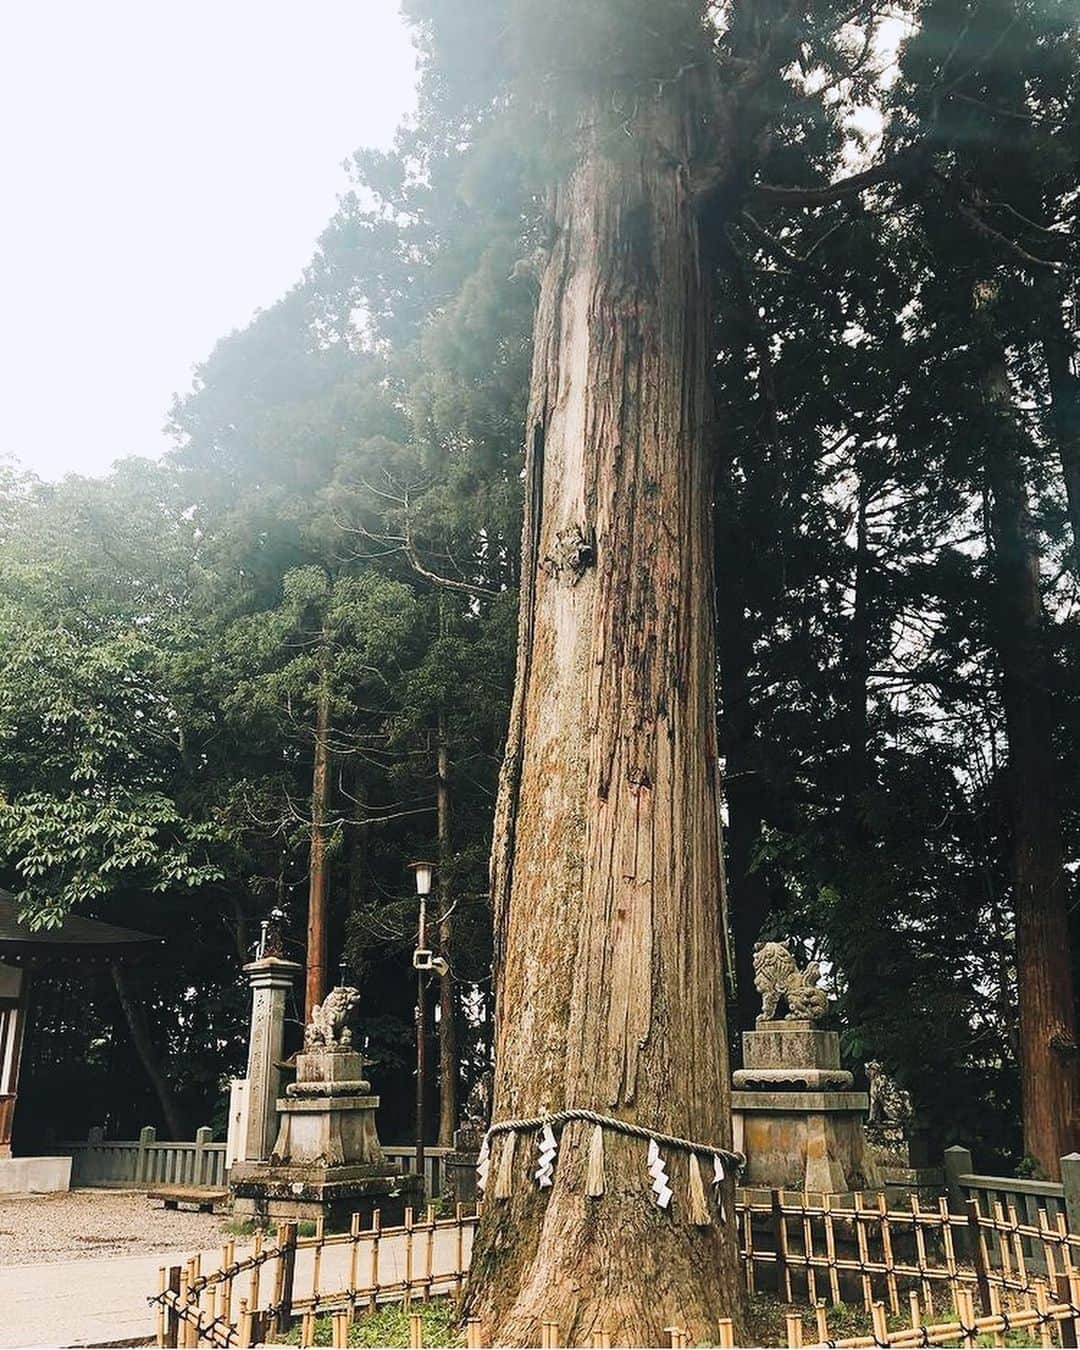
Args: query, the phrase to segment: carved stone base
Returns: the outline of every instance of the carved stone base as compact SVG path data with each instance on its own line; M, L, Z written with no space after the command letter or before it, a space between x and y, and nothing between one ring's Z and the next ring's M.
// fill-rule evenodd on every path
M267 1220L323 1218L329 1230L349 1227L353 1213L360 1213L363 1227L368 1227L377 1208L385 1225L400 1224L406 1207L422 1205L423 1181L412 1174L404 1174L383 1155L374 1123L379 1101L362 1077L363 1057L346 1046L312 1047L297 1056L297 1080L276 1103L280 1125L270 1159L234 1165L229 1178L236 1212Z
M327 1231L345 1231L351 1226L353 1213L359 1213L361 1228L371 1228L374 1211L379 1211L382 1226L402 1224L406 1207L419 1208L423 1203L423 1182L417 1175L391 1172L389 1163L379 1167L297 1167L267 1164L242 1165L229 1177L235 1214L269 1222L323 1218Z
M879 1170L866 1149L863 1123L869 1101L865 1093L820 1091L734 1091L732 1099L735 1147L748 1157L743 1184L829 1194L879 1188L881 1181Z

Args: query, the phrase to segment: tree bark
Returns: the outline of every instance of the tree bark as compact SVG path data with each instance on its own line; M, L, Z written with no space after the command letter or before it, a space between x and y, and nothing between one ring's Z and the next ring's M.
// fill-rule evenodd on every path
M437 726L437 829L439 862L438 877L438 894L440 910L438 929L440 952L449 962L452 944L451 893L449 867L451 847L450 820L451 799L449 774L450 766L446 712L440 707ZM458 1070L456 1002L452 969L440 977L439 994L439 1083L440 1087L439 1146L451 1147L457 1120L457 1092Z
M1040 314L1043 350L1051 399L1052 427L1058 447L1066 493L1073 546L1073 571L1080 571L1080 380L1074 372L1073 364L1076 357L1075 340L1067 328L1062 311L1063 303L1060 280L1056 276L1042 280Z
M305 983L305 1021L310 1022L314 1007L322 1002L326 992L326 977L328 954L327 916L329 881L329 863L327 855L330 790L330 763L329 740L331 713L329 672L329 641L324 631L323 640L323 662L317 696L313 757L309 867L309 891Z
M754 860L764 820L761 801L763 788L757 740L756 720L750 687L753 653L740 570L746 559L740 555L745 542L736 517L736 509L727 462L721 464L721 481L717 495L717 615L725 640L718 657L723 711L719 722L720 742L725 761L724 790L727 807L727 876L735 966L735 1009L738 1026L730 1031L753 1030L761 1002L753 983L753 949L772 908L768 882Z
M1059 1158L1076 1147L1076 1035L1063 848L1056 791L1040 586L1040 556L1029 516L1019 441L1004 353L993 350L982 382L988 420L986 468L991 497L991 525L994 541L997 602L995 641L1003 675L1003 694L1009 749L1009 792L1012 827L1014 903L1016 922L1021 1077L1025 1150L1052 1180L1060 1176Z
M535 326L517 684L496 821L492 882L497 928L495 1122L580 1106L709 1144L731 1147L719 886L711 453L708 441L709 287L685 176L694 124L680 89L651 104L614 158L590 138L575 173L557 195L555 243L544 274ZM665 1327L677 1323L694 1341L716 1337L717 1318L741 1311L740 1271L729 1180L725 1222L712 1202L710 1225L696 1228L687 1221L688 1163L680 1152L667 1154L675 1197L668 1211L655 1206L643 1142L608 1130L604 1139L604 1194L592 1199L583 1193L591 1128L575 1122L563 1128L552 1189L535 1186L534 1135L517 1138L511 1197L486 1203L471 1267L469 1307L494 1345L536 1345L541 1320L555 1320L567 1344L582 1344L601 1328L622 1346L666 1344ZM508 1143L495 1139L493 1177Z
M111 968L113 983L132 1038L132 1042L154 1090L171 1138L175 1140L186 1140L188 1136L187 1124L177 1103L170 1084L162 1068L147 1025L144 1009L132 997L120 964L113 961Z

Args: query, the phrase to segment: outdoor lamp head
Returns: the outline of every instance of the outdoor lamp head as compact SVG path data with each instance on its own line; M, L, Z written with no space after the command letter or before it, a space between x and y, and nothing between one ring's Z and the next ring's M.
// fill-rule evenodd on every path
M421 897L427 897L431 892L434 867L431 862L415 862L409 865L414 872L417 894Z

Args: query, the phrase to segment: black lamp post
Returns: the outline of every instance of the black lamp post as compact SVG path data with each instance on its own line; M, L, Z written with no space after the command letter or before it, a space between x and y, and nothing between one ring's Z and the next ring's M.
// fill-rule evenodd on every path
M431 892L434 867L430 862L416 862L410 865L414 873L419 905L418 943L412 960L417 973L416 1062L416 1096L415 1163L417 1174L423 1179L425 1170L424 1135L426 1058L425 974L432 968L432 954L426 943L427 900Z

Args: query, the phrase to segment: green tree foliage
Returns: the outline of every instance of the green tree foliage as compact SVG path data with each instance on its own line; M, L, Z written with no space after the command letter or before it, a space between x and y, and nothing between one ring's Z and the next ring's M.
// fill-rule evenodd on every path
M289 952L301 954L308 882L314 728L321 681L331 694L330 944L361 976L390 1135L408 1131L414 909L404 864L440 848L436 809L439 744L449 751L452 833L446 862L466 1080L484 1063L490 948L485 866L512 669L522 503L521 450L537 279L551 241L549 188L570 158L584 107L605 109L599 134L623 143L635 109L679 79L702 77L737 155L717 199L704 163L678 167L700 199L714 273L718 612L730 910L741 986L733 1004L744 1027L754 1012L748 960L757 933L793 935L829 962L852 1063L876 1056L905 1082L932 1141L973 1143L998 1160L1020 1156L1015 907L1016 826L987 414L980 381L988 343L1004 356L1031 530L1045 661L1040 693L1052 747L1070 906L1079 851L1076 551L1080 528L1080 387L1075 346L1080 63L1075 5L1066 0L914 0L889 13L837 4L693 3L407 0L421 58L419 113L388 152L355 154L348 187L295 288L215 348L171 414L177 449L161 466L123 463L108 480L44 486L7 471L0 486L0 847L5 880L37 923L55 923L72 907L169 935L171 975L137 980L187 1108L205 1115L219 1098L219 1075L240 1068L244 995L236 973L271 907L287 911ZM93 998L84 1044L108 1045L116 1003L106 988ZM42 1005L57 1044L76 1045L58 992ZM85 1059L103 1084L112 1072L98 1048Z

